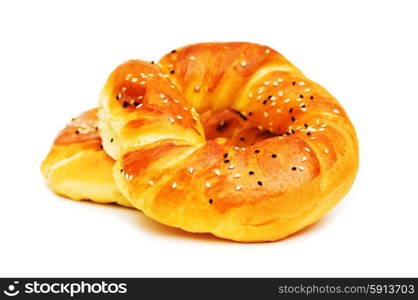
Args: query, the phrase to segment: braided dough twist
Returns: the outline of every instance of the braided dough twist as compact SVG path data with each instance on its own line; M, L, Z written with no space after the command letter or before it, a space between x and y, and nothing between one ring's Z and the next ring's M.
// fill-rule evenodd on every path
M99 105L99 127L105 151L116 161L113 173L117 186L133 206L159 222L193 232L209 232L217 236L238 241L270 241L283 238L315 222L327 212L347 193L353 182L358 166L358 144L354 129L339 102L319 85L308 79L280 54L268 47L247 43L203 43L175 50L165 56L156 64L135 60L128 61L114 70L101 93ZM207 139L198 114L210 111L219 112L228 108L239 113L245 122L272 136L251 142L240 140L244 146L228 138Z

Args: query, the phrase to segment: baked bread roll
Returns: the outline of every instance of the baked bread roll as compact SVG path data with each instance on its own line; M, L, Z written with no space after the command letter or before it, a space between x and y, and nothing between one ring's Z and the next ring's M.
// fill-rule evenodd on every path
M331 209L351 188L358 166L358 145L355 131L345 111L334 97L318 84L308 79L279 53L268 47L247 43L204 43L177 49L163 57L158 65L137 60L129 61L114 69L99 97L99 127L105 151L116 161L113 172L117 186L132 205L159 222L191 232L208 232L222 238L248 242L271 241L281 239L315 222ZM240 140L241 144L230 138L206 138L198 113L209 111L219 112L227 109L236 111L251 128L255 127L266 137L252 141Z
M78 117L73 119L58 135L55 140L48 155L42 163L41 167L41 171L51 189L58 194L62 195L75 200L89 200L100 203L115 203L129 207L131 206L128 200L120 193L115 184L112 174L112 170L114 162L102 149L101 140L97 128L97 109L92 109L85 112Z
M52 190L61 195L76 200L89 200L100 203L116 203L131 208L129 201L119 192L113 179L112 170L114 162L103 150L100 136L97 130L97 109L92 109L75 118L59 133L54 142L49 153L41 165L41 171ZM249 127L247 123L243 121L239 115L229 110L222 111L224 112L214 113L208 110L201 118L208 138L226 137L239 143L244 135L248 141L266 138L256 127Z

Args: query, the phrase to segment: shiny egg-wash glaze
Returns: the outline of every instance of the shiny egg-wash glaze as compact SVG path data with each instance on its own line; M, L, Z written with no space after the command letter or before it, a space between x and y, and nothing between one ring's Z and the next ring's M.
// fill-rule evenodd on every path
M72 120L57 136L47 156L42 163L41 171L50 188L58 194L76 200L88 200L100 203L116 203L124 206L131 207L130 203L119 191L113 179L112 171L114 160L103 151L101 138L98 132L97 121L97 109L90 109ZM207 138L225 137L242 146L264 139L271 134L259 130L254 126L243 120L243 116L230 110L216 112L206 111L201 117L202 122ZM123 173L123 177L131 175Z
M114 162L104 151L102 147L101 139L98 132L97 121L97 109L91 109L74 118L57 136L47 156L41 166L41 171L51 189L59 194L75 200L90 200L100 203L116 203L121 205L131 207L130 203L119 191L116 186L112 173Z
M209 232L222 238L250 242L279 240L315 222L327 212L347 193L353 182L358 166L358 145L354 129L341 105L322 87L308 79L282 56L271 48L249 43L207 43L193 45L171 51L157 64L133 60L119 66L110 76L101 94L99 108L99 126L105 151L116 160L114 178L121 192L128 198L132 205L159 222L193 232ZM261 131L267 131L274 135L246 147L239 147L228 138L218 138L207 141L198 114L207 111L221 111L228 108L237 111Z

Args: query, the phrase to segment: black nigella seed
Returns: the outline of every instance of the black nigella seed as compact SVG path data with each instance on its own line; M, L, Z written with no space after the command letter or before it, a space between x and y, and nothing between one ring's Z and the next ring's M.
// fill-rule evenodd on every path
M273 95L269 95L268 98L268 100L271 100L272 96Z
M252 116L254 114L251 112L249 112L249 116Z
M307 132L307 135L310 136L311 134L311 132Z
M175 53L177 51L175 49L171 51L171 53Z
M245 139L245 137L241 137L240 140L240 141L244 141Z
M265 100L261 103L264 105L267 103L267 100Z
M309 127L308 126L308 124L306 123L304 123L305 128Z
M116 100L120 100L122 98L122 94L120 93L119 92L116 96Z
M124 169L120 169L121 174L122 173Z
M170 73L173 74L175 73L175 70L171 70Z
M295 171L296 171L297 168L296 167L292 167L292 170Z
M249 171L249 175L254 175L254 171Z
M277 154L272 154L272 158L277 158Z
M289 132L285 132L285 133L288 137L290 134Z
M231 161L229 160L224 160L224 163L229 163Z
M75 133L78 134L79 134L79 130L76 130Z
M295 134L295 130L293 129L290 131L294 134Z
M293 80L292 85L296 85L296 82L294 81Z
M310 96L310 99L313 100L314 98L314 96Z
M289 111L289 113L292 113L293 112L293 108L290 108Z
M209 203L212 204L213 203L213 199L209 199Z
M291 119L294 123L296 120L294 116L292 116Z
M113 143L114 139L112 138L111 137L110 142Z
M153 61L151 61L151 64L155 64L155 62Z
M123 106L125 109L128 105L128 102L126 101L123 102Z
M258 153L261 151L257 149L253 152Z
M226 158L228 157L228 153L224 153L223 157Z
M260 181L258 181L257 184L261 186L264 184Z
M300 97L301 99L305 97L303 95L299 95L299 99Z

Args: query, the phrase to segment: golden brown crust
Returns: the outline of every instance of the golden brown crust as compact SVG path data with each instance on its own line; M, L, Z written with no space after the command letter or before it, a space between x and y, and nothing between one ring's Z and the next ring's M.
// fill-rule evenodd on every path
M113 145L104 143L105 150L115 158L114 177L119 188L129 199L133 205L160 222L194 232L209 232L224 238L240 241L269 241L283 238L316 221L328 211L347 193L353 182L358 167L358 146L354 129L341 105L322 87L308 79L277 52L268 47L246 43L207 43L184 47L164 57L157 66L141 61L131 61L118 67L111 75L101 95L99 114L100 134L105 137L114 136ZM212 123L205 140L198 114L192 111L191 105L204 115L209 111L220 112L226 109L240 112L242 128L225 132L224 138L218 138ZM124 88L130 102L141 95L141 105L129 106L118 96Z
M102 149L101 143L101 139L98 133L97 122L97 109L92 109L85 112L78 117L73 119L58 135L55 140L48 155L43 162L41 166L42 173L47 180L49 186L57 193L75 200L89 200L101 203L117 203L126 206L131 206L129 202L117 189L113 178L111 174L114 162Z

